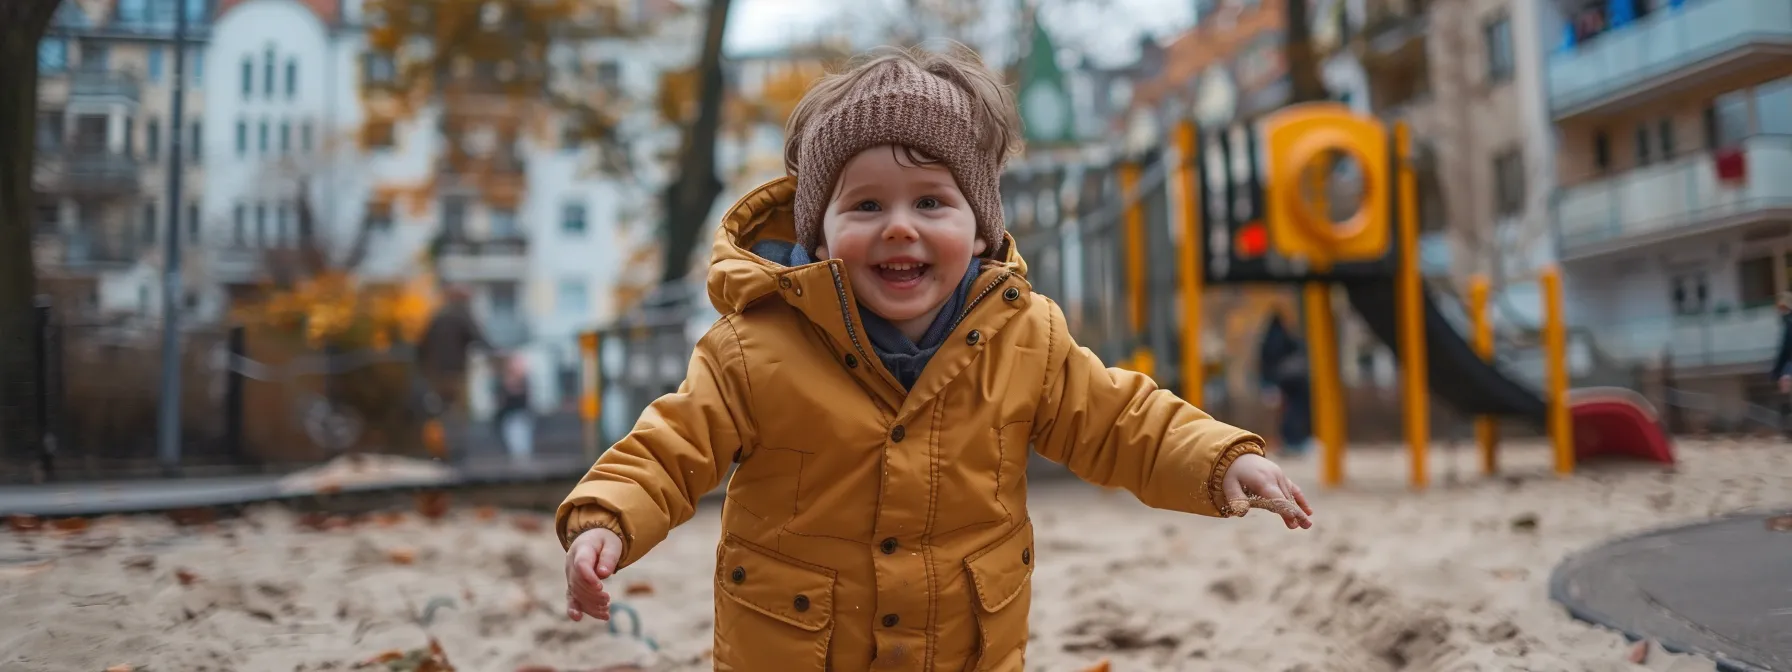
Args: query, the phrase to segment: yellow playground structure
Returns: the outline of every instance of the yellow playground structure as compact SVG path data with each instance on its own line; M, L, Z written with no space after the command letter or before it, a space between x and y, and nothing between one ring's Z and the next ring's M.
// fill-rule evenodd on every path
M1496 361L1486 278L1475 278L1464 306L1471 323L1458 329L1439 308L1420 271L1416 168L1410 130L1330 103L1305 103L1279 109L1250 123L1208 130L1186 121L1175 128L1172 145L1116 157L1084 155L1073 161L1022 161L1002 177L1005 216L1037 290L1061 302L1080 343L1120 366L1147 373L1197 405L1206 405L1211 343L1204 341L1210 287L1260 283L1300 286L1322 485L1344 482L1347 428L1333 296L1341 292L1372 333L1396 353L1411 486L1427 487L1433 398L1473 417L1483 472L1497 471L1498 417L1526 420L1549 435L1557 474L1571 474L1580 455L1625 452L1671 463L1671 449L1652 412L1635 393L1570 395L1561 278L1553 267L1540 273L1544 385L1538 390L1508 374ZM685 320L636 321L589 334L580 343L586 355L586 440L592 456L627 429L646 402L677 387L690 339Z

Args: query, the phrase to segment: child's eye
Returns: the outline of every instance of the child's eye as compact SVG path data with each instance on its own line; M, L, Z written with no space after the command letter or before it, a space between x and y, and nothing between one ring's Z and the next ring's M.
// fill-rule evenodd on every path
M940 203L938 199L931 197L925 197L916 202L916 207L923 209L932 209L940 207Z
M860 202L854 206L854 210L865 212L875 212L881 210L881 206L874 201L868 200Z

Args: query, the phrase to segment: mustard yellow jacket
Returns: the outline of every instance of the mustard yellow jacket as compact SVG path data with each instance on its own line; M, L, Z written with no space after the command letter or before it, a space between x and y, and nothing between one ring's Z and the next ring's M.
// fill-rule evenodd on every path
M605 453L558 508L556 526L563 544L594 526L613 530L625 541L620 568L636 562L694 514L695 503L739 463L726 492L715 580L714 669L784 672L807 670L1021 670L1027 643L1034 533L1027 513L1026 470L1030 448L1100 485L1123 487L1152 507L1218 516L1223 503L1219 485L1228 466L1243 453L1262 453L1260 437L1216 420L1137 373L1107 367L1072 340L1058 305L1031 290L1024 263L1009 241L1006 260L987 264L976 279L963 318L908 392L883 368L864 335L848 281L837 260L786 268L747 251L759 239L793 240L793 180L784 177L751 191L728 212L716 238L707 283L710 300L723 315L696 344L683 385L647 408L630 434Z

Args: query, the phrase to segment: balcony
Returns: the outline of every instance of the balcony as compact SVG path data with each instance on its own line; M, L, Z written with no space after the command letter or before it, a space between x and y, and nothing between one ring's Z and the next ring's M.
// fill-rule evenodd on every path
M1609 178L1564 189L1558 195L1554 213L1559 228L1561 256L1564 260L1590 257L1688 236L1771 220L1792 219L1792 135L1762 135L1748 138L1741 147L1744 169L1744 179L1734 184L1719 183L1714 155L1702 153L1668 163L1631 170Z
M1607 112L1676 93L1716 77L1781 63L1792 53L1792 4L1781 0L1689 0L1684 6L1664 8L1613 31L1591 37L1584 45L1550 56L1546 75L1551 111L1556 120L1587 114Z
M1727 369L1764 372L1776 353L1781 333L1781 319L1774 307L1767 307L1694 316L1678 316L1643 322L1603 326L1598 333L1599 346L1613 358L1634 362L1660 363L1665 356L1676 370L1700 369L1720 373Z
M493 316L481 326L487 340L493 347L507 350L526 345L531 339L530 326L519 317L514 315Z
M141 94L140 82L135 77L122 72L108 71L78 70L70 73L68 85L68 97L71 102L123 102L134 104L140 102Z
M141 164L132 156L98 147L88 148L75 147L64 150L40 150L35 172L35 180L39 189L47 193L90 198L103 198L136 195L141 192Z
M102 232L92 225L83 225L74 231L58 234L47 234L39 237L37 244L40 260L46 262L46 267L67 272L91 272L129 267L138 260L142 250L135 239L128 235L113 235Z
M521 279L528 274L529 266L527 239L520 237L506 237L477 240L462 238L450 238L440 242L439 261L442 276L448 281L501 281Z

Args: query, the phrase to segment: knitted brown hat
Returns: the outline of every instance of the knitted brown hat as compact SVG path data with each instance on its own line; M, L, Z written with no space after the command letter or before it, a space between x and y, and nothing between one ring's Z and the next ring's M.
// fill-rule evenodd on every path
M790 171L798 177L794 212L798 244L812 252L822 243L822 218L845 163L864 149L887 144L908 147L946 164L968 201L976 220L979 235L987 244L986 255L997 255L1005 236L998 180L1007 154L980 149L980 124L972 106L979 103L960 86L904 60L883 61L856 83L831 109L823 110L799 132L797 157Z

